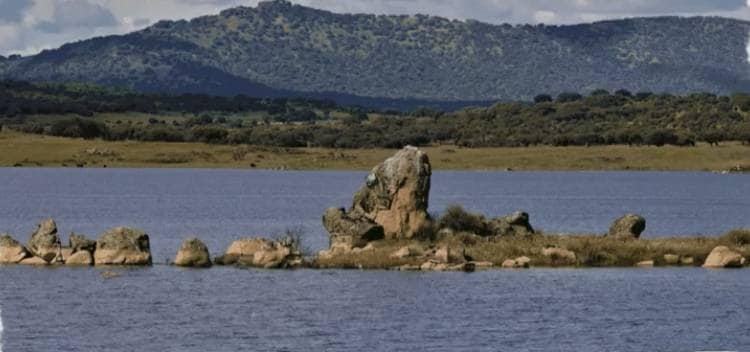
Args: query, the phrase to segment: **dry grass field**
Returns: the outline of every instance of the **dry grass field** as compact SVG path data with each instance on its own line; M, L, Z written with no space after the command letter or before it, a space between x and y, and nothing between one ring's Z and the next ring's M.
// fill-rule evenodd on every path
M247 168L303 170L368 170L392 154L395 150L377 149L339 150L315 148L277 148L273 147L214 145L191 143L139 142L114 142L63 138L3 131L0 135L0 166L49 167L156 167L189 168ZM463 148L452 146L425 147L435 170L566 170L570 171L591 170L651 170L674 171L708 171L725 170L739 165L750 166L750 147L735 143L725 143L717 147L700 144L696 147L608 146L581 147L475 148Z

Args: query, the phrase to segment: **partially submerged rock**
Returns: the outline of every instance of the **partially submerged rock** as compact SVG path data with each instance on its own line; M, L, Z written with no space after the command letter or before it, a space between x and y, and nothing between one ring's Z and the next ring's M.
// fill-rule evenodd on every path
M636 263L636 267L647 268L655 267L654 266L655 264L653 260L645 260L647 261L643 261Z
M233 242L224 255L216 259L216 264L223 265L228 265L237 264L245 266L259 267L268 269L275 268L288 268L302 265L302 255L292 246L283 244L283 243L263 238L245 238Z
M495 218L489 221L488 225L491 231L494 236L525 236L532 235L535 233L533 228L530 223L530 218L528 213L519 211L510 215L502 217Z
M26 258L30 256L30 254L24 246L19 242L10 236L10 235L4 234L0 236L0 264L15 264L20 262Z
M203 242L196 238L191 238L184 241L179 249L174 261L174 264L178 266L191 267L210 267L212 264L208 248Z
M638 239L646 227L646 219L636 214L628 214L614 221L609 230L608 236L621 239Z
M149 236L144 232L140 230L122 227L118 227L109 230L100 235L97 240L96 247L94 254L94 261L96 265L150 265L152 261L150 249Z
M476 270L476 265L472 262L468 262L456 264L451 264L434 260L430 260L422 264L419 268L422 271L457 271L472 272Z
M504 268L529 268L530 266L531 259L525 256L524 256L513 259L509 259L504 261L501 266Z
M63 261L60 253L61 247L61 242L57 234L58 230L55 221L52 219L46 219L37 225L37 229L32 235L27 247L32 254L48 262L59 261Z
M66 258L65 263L66 265L79 266L88 266L94 264L94 260L93 256L90 251L84 250L79 250Z
M26 258L19 262L19 264L26 265L42 266L49 265L50 263L42 258L35 256L31 257Z
M713 249L705 261L703 267L706 268L738 268L745 265L745 258L739 253L725 246L718 246Z

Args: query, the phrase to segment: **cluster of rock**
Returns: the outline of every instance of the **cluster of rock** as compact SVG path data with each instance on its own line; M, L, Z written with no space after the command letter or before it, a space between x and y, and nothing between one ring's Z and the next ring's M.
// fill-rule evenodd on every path
M251 267L256 267L268 269L282 269L299 267L304 264L302 253L296 248L297 246L291 241L286 240L276 241L263 238L243 238L235 241L229 246L224 255L216 258L215 264L220 265L235 265Z
M454 233L450 226L438 230L427 212L431 179L431 166L426 154L414 147L406 147L374 168L368 176L365 183L356 193L350 209L328 208L322 218L323 225L329 233L329 248L319 253L318 260L334 259L338 256L363 254L374 250L378 240L416 240L388 255L401 264L395 269L407 271L473 271L477 269L493 267L493 263L476 261L463 251L419 241L436 236L449 236L455 244L465 240L474 241L482 236ZM43 265L57 264L76 265L150 265L152 260L148 235L142 231L123 227L114 228L102 233L95 242L81 235L71 234L67 247L62 245L56 224L51 218L39 223L26 246L8 235L0 235L0 264L20 264ZM289 238L276 241L263 238L245 238L234 241L222 255L212 260L207 246L195 237L183 241L174 260L174 265L188 267L209 267L213 265L234 265L272 269L293 268L306 265L298 242ZM496 237L509 236L521 237L535 234L527 213L517 212L510 215L491 219L475 215L471 223L479 223L484 236ZM640 215L628 214L613 222L606 237L626 241L639 239L646 226L646 220ZM740 253L723 245L713 249L702 266L709 268L744 267L747 261ZM579 265L579 259L575 252L565 248L543 247L540 253L525 253L548 265ZM662 259L644 261L636 264L640 267L652 267L656 263L670 265L694 265L695 259L667 253ZM526 255L502 261L501 268L530 268L533 260Z
M329 234L329 248L319 254L323 257L359 251L372 242L384 239L398 239L411 240L431 236L435 233L433 220L428 213L429 196L431 181L431 167L428 156L416 147L407 146L374 168L368 175L364 184L354 195L352 205L348 210L341 208L328 208L322 218L323 225ZM517 212L509 216L501 217L490 220L486 224L496 236L519 236L533 234L534 230L529 221L529 214L522 212Z
M152 262L148 235L142 231L123 227L114 228L102 233L96 241L90 240L83 235L71 234L68 246L63 246L59 236L57 226L54 220L48 219L40 222L26 247L9 235L0 235L0 264L51 265L55 264L76 265L148 265Z
M0 235L0 264L55 265L152 265L152 259L148 235L142 231L124 227L118 227L105 231L95 241L74 233L70 235L68 246L63 246L58 233L57 225L54 220L48 219L40 222L26 246L9 235ZM216 264L225 265L233 264L265 268L289 268L301 266L303 262L302 254L298 251L295 243L285 240L276 241L260 238L238 240L231 244L224 255L216 259ZM174 261L174 265L189 267L209 267L213 264L207 246L195 237L184 241L179 249Z
M458 254L453 252L450 248L445 246L437 248L431 248L425 249L419 245L415 244L401 248L390 255L394 259L413 259L423 262L419 265L414 265L408 264L400 266L396 269L403 271L461 271L470 272L474 271L478 268L487 268L494 265L488 262L478 262L474 261L464 253Z

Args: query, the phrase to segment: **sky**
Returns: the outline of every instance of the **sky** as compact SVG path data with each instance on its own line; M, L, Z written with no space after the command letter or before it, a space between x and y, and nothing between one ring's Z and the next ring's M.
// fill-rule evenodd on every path
M65 43L104 35L125 33L141 29L162 19L188 19L203 15L215 14L226 8L237 6L256 6L259 0L0 0L0 55L20 54L25 55L35 54L44 49L56 48ZM750 21L750 0L293 0L294 3L344 13L413 14L419 13L458 19L473 19L491 23L569 24L630 17L672 15L690 16L699 15L732 17Z

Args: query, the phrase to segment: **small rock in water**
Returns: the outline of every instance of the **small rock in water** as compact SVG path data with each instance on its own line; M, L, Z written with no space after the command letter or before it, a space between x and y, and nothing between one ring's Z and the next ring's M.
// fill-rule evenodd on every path
M118 227L108 230L99 236L94 254L94 261L96 265L151 265L152 261L149 237L145 232L139 230L122 227Z
M644 267L642 268L654 267L654 261L652 260L648 260L646 261L642 261L636 264L637 267Z
M31 253L47 262L59 261L62 258L58 258L60 253L61 242L57 234L58 230L55 221L52 219L46 219L37 225L37 229L31 236L31 238L27 247Z
M531 262L530 258L524 256L514 259L510 259L506 260L502 263L502 267L505 268L529 268L530 266L530 262Z
M646 227L646 220L641 216L634 214L628 214L614 221L609 230L608 236L621 239L638 239Z
M183 242L174 260L174 264L178 266L191 267L210 267L212 264L207 246L203 242L196 238L190 238Z
M680 264L680 257L679 255L671 254L665 254L664 256L664 260L665 264L670 265L676 265Z
M738 268L744 266L745 262L745 258L739 253L725 246L718 246L713 249L706 260L703 266L705 268Z

